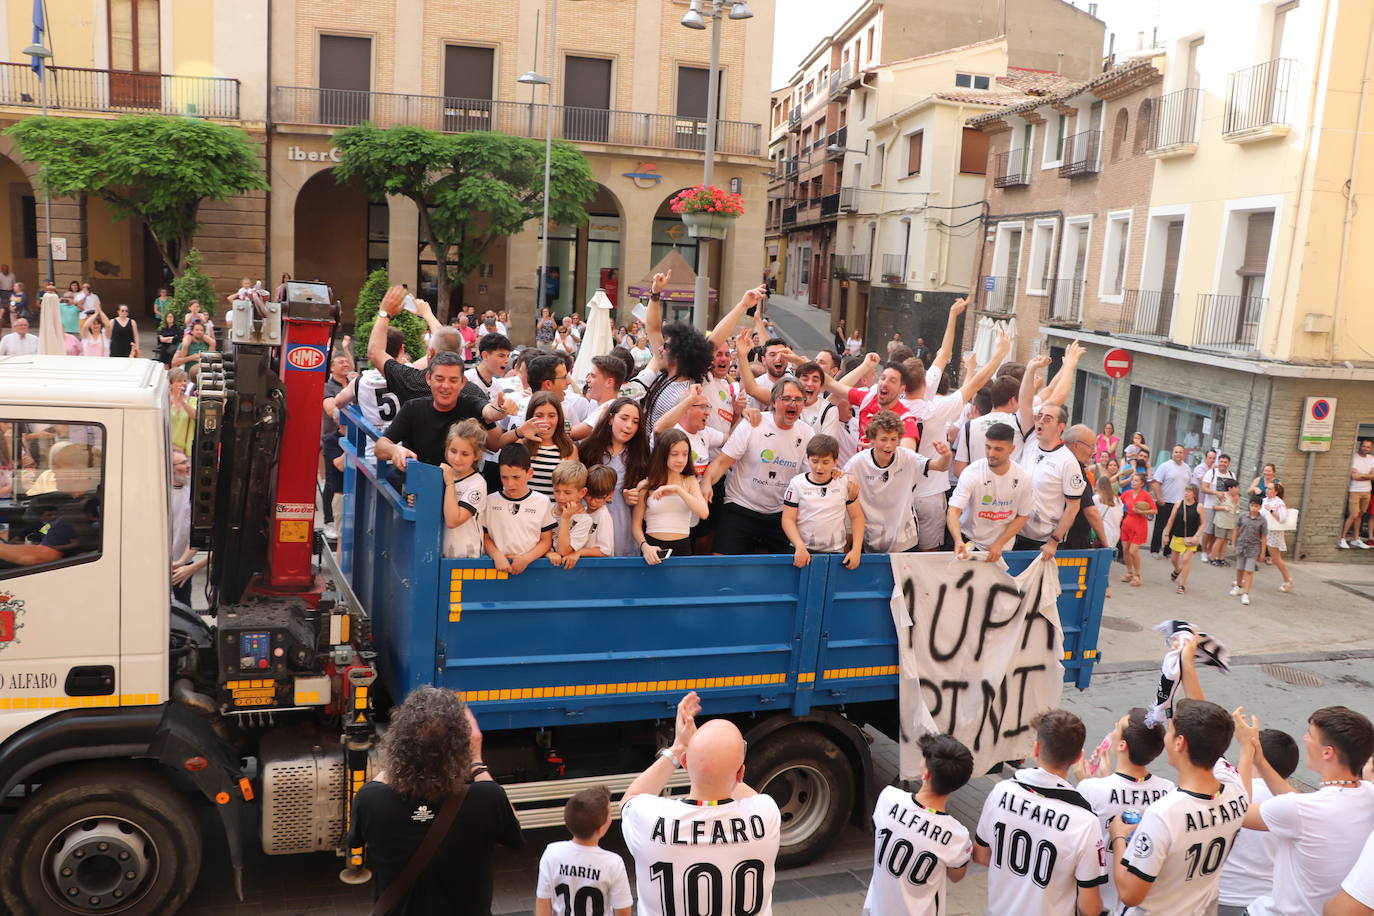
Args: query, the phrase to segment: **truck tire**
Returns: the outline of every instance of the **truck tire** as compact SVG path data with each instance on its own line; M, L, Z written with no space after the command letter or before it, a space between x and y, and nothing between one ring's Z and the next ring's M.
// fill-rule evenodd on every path
M0 895L4 913L16 916L52 916L56 914L147 916L176 913L194 888L201 862L201 839L192 810L185 797L151 770L133 765L80 766L43 785L19 810L0 842L0 862L5 863Z
M769 735L755 747L749 749L746 765L747 782L759 792L773 797L782 813L781 842L777 865L783 869L808 864L826 850L847 822L854 803L855 779L851 763L838 745L814 729L799 725L788 727Z

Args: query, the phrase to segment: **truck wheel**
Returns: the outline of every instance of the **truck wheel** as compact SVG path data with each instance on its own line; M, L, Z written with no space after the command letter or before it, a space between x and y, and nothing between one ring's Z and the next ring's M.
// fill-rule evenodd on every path
M31 800L22 806L0 842L0 861L6 863L6 876L0 887L4 912L18 916L48 916L52 914L124 914L132 916L177 913L194 886L201 862L201 840L192 810L183 795L148 770L127 766L82 766L44 784Z
M777 861L779 868L795 867L811 862L827 849L846 823L853 805L855 788L853 771L849 760L836 744L815 730L796 726L783 729L770 735L747 755L748 782L760 792L774 798L781 812L781 845Z

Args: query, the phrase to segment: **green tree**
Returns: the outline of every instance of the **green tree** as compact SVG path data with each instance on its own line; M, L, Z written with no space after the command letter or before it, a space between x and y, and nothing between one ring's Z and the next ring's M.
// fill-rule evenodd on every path
M201 302L203 311L213 316L218 313L217 294L209 277L201 271L202 255L198 249L191 247L184 260L184 268L181 274L173 280L173 303L170 310L177 316L178 323L182 322L192 299ZM222 334L227 332L228 324L226 320Z
M333 171L340 182L357 184L375 201L392 194L413 200L420 214L420 238L432 251L438 271L438 300L434 307L441 321L446 321L450 289L477 268L498 239L518 233L528 221L543 216L544 142L487 131L447 134L403 125L384 130L368 123L344 129L333 138L342 158ZM552 145L549 207L551 220L566 226L578 226L587 220L584 204L595 195L596 187L587 158L573 145L556 140Z
M368 340L379 310L380 303L389 286L387 270L378 269L371 272L359 292L355 307L355 328L353 341L356 358L366 359ZM401 310L391 322L391 326L401 330L405 337L404 348L413 361L421 358L427 351L424 335L428 328L424 320L414 313Z
M204 200L221 201L249 191L268 189L257 148L244 131L198 119L155 115L130 115L111 120L58 117L28 117L5 130L24 157L43 166L38 180L52 196L94 196L108 202L115 218L137 217L146 225L162 258L175 277L182 275L192 239L199 229L198 208Z

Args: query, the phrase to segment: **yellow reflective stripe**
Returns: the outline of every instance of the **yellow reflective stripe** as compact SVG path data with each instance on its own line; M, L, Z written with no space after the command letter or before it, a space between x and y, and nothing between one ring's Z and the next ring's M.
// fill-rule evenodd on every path
M488 702L514 700L594 696L654 692L675 692L704 689L785 684L788 680L785 673L719 677L602 684L568 685L465 691L461 695L465 702Z
M160 694L128 694L86 697L50 696L0 697L0 711L10 710L81 708L156 705L161 702Z

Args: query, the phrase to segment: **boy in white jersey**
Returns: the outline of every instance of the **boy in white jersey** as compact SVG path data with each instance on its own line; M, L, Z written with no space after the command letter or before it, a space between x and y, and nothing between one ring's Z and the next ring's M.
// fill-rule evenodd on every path
M1359 858L1366 837L1374 831L1374 784L1362 781L1360 773L1374 750L1374 726L1365 716L1341 705L1317 709L1309 718L1309 727L1304 736L1308 766L1320 775L1320 786L1316 792L1299 794L1264 763L1264 757L1256 755L1256 765L1275 797L1252 805L1243 822L1246 828L1267 832L1275 841L1272 892L1248 905L1251 916L1320 916L1322 903L1338 893L1342 881Z
M864 545L869 552L888 553L908 550L916 544L918 535L911 506L913 489L922 477L947 470L952 455L947 445L938 442L934 447L938 457L931 459L899 444L904 436L903 420L890 411L880 411L872 417L865 432L872 446L859 451L845 466L846 474L858 482L860 493L860 503L864 516Z
M556 467L552 477L560 523L554 542L554 551L561 560L556 564L572 570L581 557L614 557L614 521L606 504L610 499L618 481L615 470L602 464L587 470L580 462L566 461Z
M564 821L574 839L548 844L541 858L536 896L535 916L578 916L594 913L630 916L633 901L623 859L613 852L600 848L599 843L611 826L610 793L604 785L582 790L570 798L565 806Z
M1243 829L1237 838L1223 870L1219 886L1218 916L1245 916L1248 906L1259 898L1269 895L1273 885L1275 839L1269 832ZM1284 780L1288 779L1297 768L1300 758L1296 742L1285 732L1275 729L1262 729L1259 736L1260 748L1255 758L1257 771L1261 760ZM1255 776L1251 778L1250 799L1252 808L1273 797L1262 777Z
M865 519L859 503L859 487L853 478L838 476L838 443L832 436L820 434L808 441L806 452L810 471L793 477L783 496L782 527L794 549L794 565L800 568L810 563L810 551L826 553L845 552L845 568L854 569L859 564L864 535ZM851 544L846 552L846 515L852 531Z
M442 466L445 486L444 507L445 528L442 554L448 558L477 558L483 555L483 538L479 516L485 501L487 490L484 478L476 469L487 435L481 424L471 418L451 425L447 436L445 462Z
M776 803L770 796L758 794L744 783L745 742L736 725L722 718L696 726L695 718L702 704L694 691L679 702L673 741L627 789L622 804L622 833L635 861L639 916L665 916L689 912L688 901L711 902L710 912L772 916L772 895L782 819ZM686 767L691 780L688 798L660 797L674 769Z
M1033 723L1036 735L1032 753L1039 766L1016 771L1015 777L995 785L984 804L975 835L973 861L989 867L987 913L993 916L1066 916L1076 910L1084 916L1099 916L1102 910L1100 888L1106 881L1106 853L1099 822L1087 800L1066 781L1069 769L1081 759L1086 729L1077 715L1056 708L1040 715Z
M966 560L970 543L986 551L989 562L996 562L1025 525L1034 506L1034 496L1030 476L1011 459L1015 441L1015 431L1005 423L994 423L985 430L985 458L975 461L962 471L947 511L947 525L954 542L956 557Z
M920 791L911 794L891 785L883 789L874 808L873 821L876 832L874 868L864 905L863 916L937 916L947 911L942 902L947 881L958 882L964 878L972 849L967 828L946 811L948 796L968 782L973 770L973 757L967 748L951 735L925 735L918 740L923 757L922 785Z
M1118 721L1110 738L1110 751L1116 755L1116 770L1109 776L1082 779L1076 787L1094 809L1103 828L1103 840L1107 840L1107 825L1127 809L1143 811L1151 804L1174 790L1174 782L1150 773L1146 767L1164 751L1165 728L1160 723L1151 728L1145 725L1146 710L1137 706ZM1119 903L1114 881L1109 869L1107 884L1102 887L1103 903L1108 913L1116 913Z
M529 451L525 445L516 443L502 447L498 461L502 490L486 497L481 514L485 551L492 559L496 570L515 574L521 573L536 559L549 553L557 523L549 497L530 489L529 483L533 475Z
M1179 771L1178 788L1147 808L1138 827L1115 820L1110 824L1110 848L1119 898L1129 916L1209 916L1216 911L1221 871L1235 841L1249 805L1247 789L1253 764L1253 739L1259 729L1237 711L1234 717L1216 704L1192 697L1196 692L1189 690L1190 697L1177 703L1167 728L1165 744L1169 763ZM1222 757L1235 733L1241 740L1240 774Z

